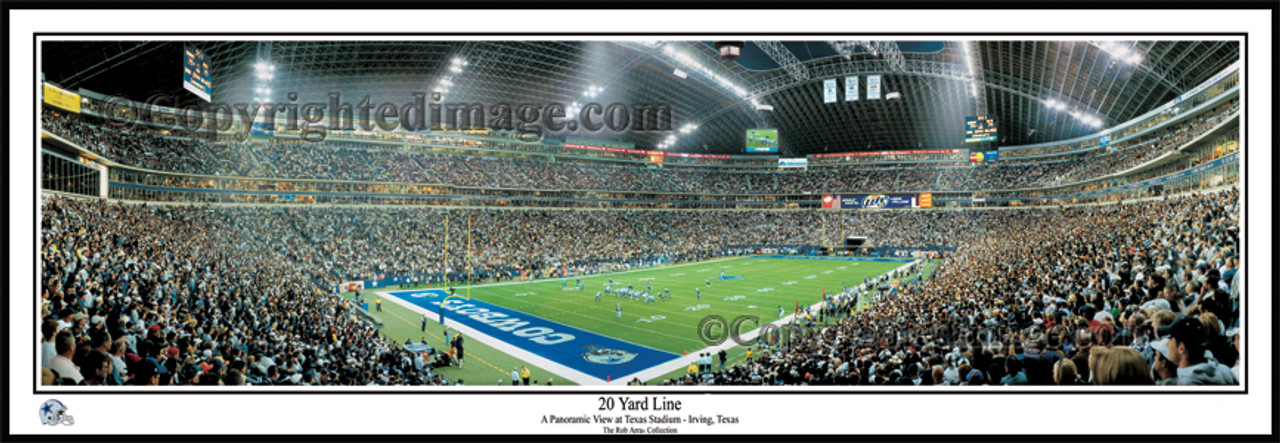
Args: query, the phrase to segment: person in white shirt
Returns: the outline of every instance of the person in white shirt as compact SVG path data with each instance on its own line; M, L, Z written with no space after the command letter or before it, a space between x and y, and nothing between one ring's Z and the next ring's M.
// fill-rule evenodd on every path
M48 368L50 360L57 355L56 348L54 341L57 334L60 330L58 321L50 319L42 322L42 337L41 348L42 368Z
M112 343L111 350L111 356L115 381L122 382L127 379L127 366L123 357L126 351L126 342L123 337L119 337Z
M58 377L65 379L71 379L74 383L78 384L83 381L83 377L80 372L79 368L71 361L71 357L74 356L76 344L74 336L68 331L63 330L56 335L55 342L56 350L58 355L50 359L48 368L54 371Z

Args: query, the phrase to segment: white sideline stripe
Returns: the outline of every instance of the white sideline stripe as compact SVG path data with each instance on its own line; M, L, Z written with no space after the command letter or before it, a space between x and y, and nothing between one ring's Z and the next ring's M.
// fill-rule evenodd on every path
M660 364L638 372L633 376L627 376L631 378L638 378L645 382L681 368L686 368L698 359L698 354L705 353L715 354L721 350L725 350L739 345L736 341L729 339L722 344L702 349L688 355L666 363ZM742 341L746 342L755 339L764 326L743 334ZM780 326L788 323L795 317L794 313L766 325ZM920 261L916 259L890 272L900 271ZM626 385L626 380L619 379L609 383L611 385ZM810 307L819 309L825 305L825 300ZM854 289L859 289L866 284L855 286Z

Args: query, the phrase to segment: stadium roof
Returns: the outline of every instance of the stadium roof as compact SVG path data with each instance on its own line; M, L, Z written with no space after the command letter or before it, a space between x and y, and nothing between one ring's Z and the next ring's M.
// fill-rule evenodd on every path
M1077 41L892 42L888 41L749 41L738 62L722 61L709 41L359 41L189 42L207 53L212 63L213 101L250 103L263 82L256 79L254 65L262 61L276 67L268 83L274 102L286 101L285 92L299 92L298 103L328 101L328 92L340 92L345 102L357 103L367 94L372 102L410 102L412 93L443 89L445 103L625 103L659 103L673 106L675 128L697 126L689 132L613 132L550 134L632 142L641 148L656 148L670 136L677 138L669 150L700 153L742 153L746 128L778 127L784 156L861 150L963 148L964 117L981 114L997 116L1002 146L1054 141L1080 136L1129 120L1172 99L1238 60L1241 50L1235 41ZM174 96L179 105L199 102L181 87L183 42L45 42L41 66L47 80L71 88L82 88L142 101L156 93ZM883 75L883 94L898 93L899 99L866 100L866 75ZM860 100L845 103L843 77L860 75ZM823 103L825 79L838 79L837 103Z

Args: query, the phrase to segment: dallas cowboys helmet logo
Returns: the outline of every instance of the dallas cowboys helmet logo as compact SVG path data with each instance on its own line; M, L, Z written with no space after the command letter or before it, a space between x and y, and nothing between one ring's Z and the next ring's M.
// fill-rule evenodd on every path
M69 426L74 424L74 420L72 416L66 413L67 407L62 403L55 399L50 399L45 402L40 409L40 416L41 422L45 425L55 426L61 424Z
M630 352L600 347L593 345L589 345L584 348L588 351L582 354L585 360L593 363L607 365L614 365L626 363L634 359L638 354Z

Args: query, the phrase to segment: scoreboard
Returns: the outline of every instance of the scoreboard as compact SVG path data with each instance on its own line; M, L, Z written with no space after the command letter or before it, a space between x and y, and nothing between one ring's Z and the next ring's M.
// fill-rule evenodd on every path
M778 129L748 129L746 136L746 151L749 153L774 153L778 152Z
M184 51L183 87L206 101L211 101L211 79L209 63L204 52L190 44L185 44Z
M965 143L986 142L993 142L997 141L997 125L995 116L982 115L966 117L965 122Z

